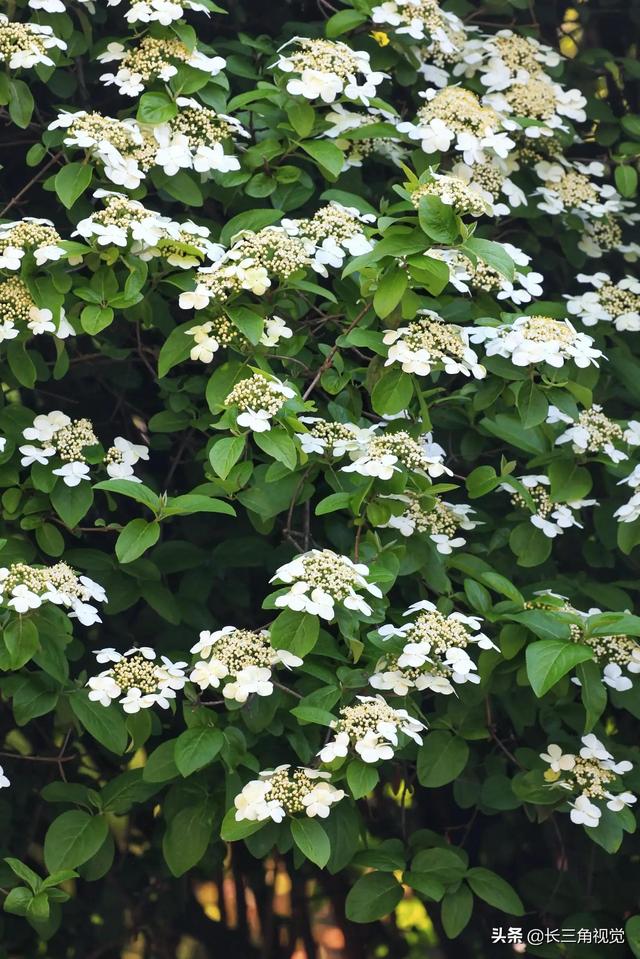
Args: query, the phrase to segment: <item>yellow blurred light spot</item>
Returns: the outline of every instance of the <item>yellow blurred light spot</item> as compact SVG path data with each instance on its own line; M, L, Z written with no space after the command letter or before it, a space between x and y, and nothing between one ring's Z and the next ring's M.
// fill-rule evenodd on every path
M144 767L146 765L147 757L147 753L145 749L141 747L134 754L128 765L128 769L135 769Z
M423 903L415 897L402 900L397 906L395 911L396 923L399 929L404 930L414 928L426 933L433 933L433 925L427 913Z
M375 41L379 46L384 47L390 43L390 39L387 33L383 31L374 31L369 34Z
M411 808L413 803L414 790L402 780L395 791L391 784L386 784L384 788L385 795L392 799L398 805L404 808Z
M279 871L275 876L274 891L275 895L286 895L290 893L292 888L292 884L291 879L286 872Z
M576 9L572 8L568 8L565 13L565 21L578 20L579 18L579 13Z
M578 47L575 41L571 37L565 36L560 39L559 45L561 53L568 58L573 58L577 55Z
M544 776L545 781L549 782L553 782L557 781L560 777L560 773L550 769L545 771Z

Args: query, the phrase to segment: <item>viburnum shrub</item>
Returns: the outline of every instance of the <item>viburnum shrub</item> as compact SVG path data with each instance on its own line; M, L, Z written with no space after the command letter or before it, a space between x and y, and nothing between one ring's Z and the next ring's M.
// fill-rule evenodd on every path
M527 952L544 957L640 955L635 825L640 705L640 617L634 615L640 565L640 284L633 275L640 248L634 237L640 120L633 33L640 7L597 0L568 11L535 1L339 0L234 0L225 11L210 0L6 0L0 20L0 132L3 200L0 212L1 505L0 772L0 956L59 959L212 957L324 959L323 929L344 959L395 957L512 955L512 945L490 940L495 928L587 930L591 939L548 938Z

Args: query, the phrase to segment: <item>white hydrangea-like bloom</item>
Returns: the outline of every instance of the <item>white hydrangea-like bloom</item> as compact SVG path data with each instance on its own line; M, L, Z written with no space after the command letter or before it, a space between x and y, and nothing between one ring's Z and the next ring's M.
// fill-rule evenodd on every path
M43 24L13 22L4 14L0 14L0 62L7 63L9 70L29 69L38 65L49 66L55 66L55 62L50 55L50 51L57 50L66 50L66 43L54 35L52 27Z
M300 815L312 818L327 818L333 805L342 800L346 795L344 791L333 786L330 781L331 775L320 770L303 767L295 767L285 764L270 770L261 771L259 779L250 781L234 799L236 821L264 821L271 820L278 823L288 817L293 818Z
M195 0L127 0L128 8L125 14L125 18L130 24L139 23L151 23L156 22L163 26L168 26L175 21L181 19L187 11L191 11L204 13L209 17L209 11L206 5ZM107 0L107 6L118 6L123 0Z
M545 363L557 369L562 368L566 362L572 362L579 368L585 368L592 364L598 366L598 360L605 354L593 346L593 338L576 330L569 320L558 320L547 316L532 315L519 317L509 324L471 328L469 338L472 343L485 343L487 357L497 355L508 359L517 367L533 366Z
M140 460L149 461L149 451L145 445L133 443L122 436L116 436L112 447L107 450L105 457L106 470L109 477L115 479L122 479L138 483L142 481L134 475L134 467Z
M158 662L156 652L148 647L134 648L121 654L112 648L94 651L98 663L110 663L109 668L88 679L89 699L106 707L117 699L125 712L132 714L156 705L166 710L176 698L176 691L183 689L186 679L187 662L173 662L163 655Z
M515 77L507 88L501 91L487 93L482 100L506 119L519 125L524 137L535 140L541 137L552 137L557 130L567 131L566 119L581 123L586 121L586 97L577 89L567 89L543 73L535 77L529 77L525 71Z
M438 443L434 442L431 434L426 434L416 440L405 429L375 437L369 430L357 448L348 452L353 462L340 469L345 472L355 472L361 475L387 480L402 469L433 478L453 474L444 464L445 451Z
M511 179L511 174L520 170L520 165L511 154L505 158L495 156L484 163L467 164L463 162L456 163L452 168L453 175L468 184L469 188L478 194L485 203L489 214L495 216L508 216L512 209L527 205L527 197L523 190Z
M604 456L614 463L618 463L628 458L627 453L618 448L618 444L626 444L630 446L640 445L640 424L635 421L630 421L626 429L605 415L598 404L594 404L588 409L582 411L575 417L565 413L552 404L548 410L546 422L553 425L559 423L568 424L569 428L555 438L554 445L561 445L571 443L573 451L581 456L587 454Z
M17 338L21 335L38 336L47 333L58 339L65 339L76 332L66 318L64 309L60 308L58 320L54 320L54 315L52 309L37 306L27 285L18 276L12 276L0 282L0 343Z
M205 258L215 263L223 254L225 248L208 240L211 231L190 221L178 223L163 215L147 209L142 203L117 192L100 189L93 193L94 199L102 201L102 209L79 221L73 236L80 236L101 248L114 246L126 250L146 262L156 257L164 259L169 265L184 268L199 266Z
M437 313L429 310L420 310L414 319L406 326L384 332L383 343L389 347L385 367L398 362L404 372L421 376L427 376L434 370L442 370L449 374L460 374L480 379L486 375L486 370L479 362L477 355L470 346L468 330L455 324L446 323Z
M249 378L240 380L224 400L224 405L228 407L235 406L239 411L236 420L238 426L245 427L255 432L264 432L271 430L271 419L278 414L288 399L292 399L296 395L294 390L284 384L276 378L269 378L261 373L255 373Z
M197 643L192 647L191 652L200 655L201 659L196 662L188 678L202 689L217 688L224 682L222 690L224 697L240 703L245 703L250 695L267 696L273 694L272 669L279 664L289 668L301 666L304 661L286 650L276 650L271 645L268 630L250 630L227 626L219 630L201 632Z
M179 111L175 117L154 127L153 134L158 146L155 156L155 163L162 168L167 176L173 176L181 169L192 169L201 174L208 174L214 171L225 173L240 170L239 158L225 149L228 145L235 149L237 137L249 138L250 134L236 119L225 114L220 114L190 97L178 96L176 100Z
M339 718L331 723L336 737L330 741L317 753L323 763L329 763L336 759L345 758L352 749L363 762L370 764L392 759L400 744L399 737L402 733L419 745L423 744L421 732L426 728L424 724L410 715L405 709L397 709L389 705L381 695L372 697L358 696L356 704L342 707Z
M377 527L395 529L407 538L417 532L427 534L439 553L447 555L466 544L466 538L456 535L459 530L471 531L481 524L473 519L471 515L476 512L470 505L450 503L437 498L431 507L423 505L419 494L393 494L383 497L403 503L403 512L390 517L386 522Z
M90 626L101 622L97 609L92 602L102 603L107 601L106 594L102 586L88 577L79 574L65 562L60 562L50 567L36 567L23 563L15 563L7 567L0 568L0 603L19 614L23 614L32 609L36 609L49 602L68 610L69 619L77 619L83 626Z
M449 86L442 89L430 88L420 94L426 101L414 121L403 121L397 125L398 132L407 134L410 139L420 141L421 149L428 154L447 152L452 149L458 151L466 164L486 163L495 157L505 159L517 144L508 134L516 125L506 119L490 105L481 102L476 94L459 86Z
M469 258L457 250L433 248L429 250L429 256L441 260L446 263L449 269L449 282L458 292L467 293L478 290L493 294L499 300L508 300L518 305L529 303L532 299L541 295L543 291L542 285L543 275L528 268L531 258L520 249L508 243L500 243L504 250L516 265L513 281L509 280L497 270L479 259L474 266Z
M583 528L577 517L580 509L599 505L596 499L573 500L565 504L553 502L549 494L550 478L544 474L528 474L517 477L520 487L507 480L500 485L501 489L511 494L511 503L517 508L529 510L531 523L549 538L553 539L571 527ZM523 487L526 495L522 494Z
M434 196L447 206L451 206L459 216L469 215L476 218L492 213L493 206L486 198L483 191L470 184L469 179L460 177L450 174L439 174L431 170L426 181L410 188L409 195L410 201L415 208L419 209L421 200L425 197Z
M137 188L154 162L156 145L149 133L144 133L133 118L119 120L97 113L80 110L75 112L63 111L49 125L48 130L62 129L66 131L63 140L64 146L82 148L103 165L105 175L112 183L131 189Z
M279 608L288 608L298 612L306 612L331 622L335 615L336 604L368 617L373 610L361 594L364 590L378 599L383 595L378 586L368 581L369 569L365 564L352 562L349 558L327 549L321 550L313 549L296 557L290 562L278 568L269 582L288 585L290 590L276 598L275 605Z
M508 89L514 82L520 82L532 78L546 78L545 68L556 68L562 59L558 52L533 37L519 35L508 29L502 29L491 35L484 34L480 36L470 38L465 46L460 64L454 67L454 74L464 73L467 78L479 73L481 82L490 91L500 91Z
M635 263L640 259L640 244L633 242L625 242L623 234L623 224L634 225L640 222L640 214L626 211L621 213L617 216L605 216L595 219L590 217L578 210L576 214L582 222L582 233L578 241L578 248L589 257L597 259L608 253L616 252L622 254L625 261Z
M373 155L398 165L406 159L408 149L401 139L395 136L351 139L347 134L351 131L374 124L383 123L396 127L398 117L388 111L370 107L364 113L356 113L349 110L341 103L334 103L331 111L326 114L325 120L332 125L322 135L336 140L336 144L345 154L343 172L353 167L361 168L364 160Z
M32 256L37 266L42 266L49 262L55 262L68 255L61 245L62 239L50 220L26 217L21 220L0 224L0 269L11 271L19 271L25 257Z
M19 447L19 451L22 455L21 464L25 468L36 462L43 465L54 465L48 462L55 457L63 465L51 470L53 474L62 477L66 486L73 487L79 485L82 480L89 480L89 466L87 465L85 451L98 443L91 421L85 418L72 421L67 415L57 409L48 414L41 414L36 417L32 426L23 431L24 438L28 440L36 440L44 444L39 447L29 444Z
M463 21L453 13L444 11L440 7L438 0L385 0L371 9L372 23L391 27L395 37L416 41L430 40L431 53L446 59L454 59L460 54L465 38L465 27Z
M560 746L552 743L540 757L551 767L544 774L545 780L573 794L576 799L569 803L571 821L575 824L595 828L599 823L604 803L611 812L619 812L635 803L638 797L628 791L621 791L622 783L620 777L632 769L632 764L627 761L616 763L613 756L593 733L582 737L582 747L577 755L563 752Z
M580 211L588 217L599 218L619 213L634 204L630 201L624 201L613 185L599 182L593 178L602 178L606 172L603 163L595 161L585 164L574 161L570 162L561 157L555 157L552 161L542 160L535 164L535 172L544 185L538 188L533 195L543 198L536 203L539 209L554 216L566 213L576 213Z
M286 91L293 96L301 96L309 100L320 100L326 104L332 103L340 96L368 106L370 99L377 95L377 88L389 74L372 70L368 52L354 50L340 41L304 38L296 36L281 47L275 67L291 78L286 83ZM294 44L295 50L286 49Z
M137 46L128 49L124 44L118 41L110 42L105 51L96 58L101 63L118 62L117 72L103 74L99 79L107 85L115 84L121 94L134 97L143 92L146 86L156 80L168 81L177 74L181 64L215 78L226 66L224 58L217 56L211 57L196 49L190 49L178 39L158 38L148 36L142 38Z
M615 284L609 274L604 272L598 272L594 275L578 274L576 278L578 282L593 288L578 296L566 295L568 313L578 317L585 326L592 326L600 322L611 323L618 332L640 332L640 282L631 276L626 276Z
M475 663L467 651L475 645L482 649L498 649L481 629L482 619L457 612L445 616L430 601L418 601L403 614L412 620L398 627L387 625L380 628L379 633L382 638L391 642L395 651L381 657L369 682L374 688L385 691L393 691L395 695L406 695L410 689L425 690L446 695L454 693L455 685L467 683L479 684L480 680Z

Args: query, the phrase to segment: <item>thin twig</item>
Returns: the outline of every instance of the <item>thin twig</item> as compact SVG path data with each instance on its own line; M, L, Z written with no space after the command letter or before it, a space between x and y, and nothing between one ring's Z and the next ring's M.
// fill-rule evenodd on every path
M4 207L0 212L1 219L31 188L42 176L47 170L57 162L62 155L61 151L52 156L46 164L28 182Z
M324 373L331 367L336 354L339 348L337 342L333 347L316 373L313 379L303 394L302 399L306 400L311 394ZM366 313L369 308L369 304L366 304L363 308L340 336L347 336L354 328L360 320Z

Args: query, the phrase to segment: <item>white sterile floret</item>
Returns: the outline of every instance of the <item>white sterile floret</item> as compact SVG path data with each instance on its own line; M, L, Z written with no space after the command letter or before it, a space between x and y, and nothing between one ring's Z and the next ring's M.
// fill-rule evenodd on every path
M466 36L464 22L453 13L441 10L438 0L385 0L372 8L371 15L373 23L390 26L396 37L414 41L429 41L429 45L423 52L429 55L438 64L454 62L461 53Z
M142 38L137 46L128 49L121 42L110 42L105 51L96 58L101 63L118 62L117 72L103 74L99 79L107 85L115 84L121 94L134 97L143 92L146 86L156 80L168 81L178 73L178 68L182 65L202 72L212 77L217 76L226 65L226 61L218 56L210 57L196 49L190 49L178 39L147 37Z
M128 8L125 14L125 19L130 23L149 23L156 22L164 26L168 26L175 21L182 19L186 11L203 12L209 17L209 10L206 5L195 0L127 0ZM120 4L121 0L107 0L107 6L116 6Z
M118 700L124 711L132 714L156 705L166 710L176 697L176 691L181 690L186 682L186 662L173 662L163 655L158 663L155 651L147 647L141 649L133 648L121 654L111 648L94 651L99 663L111 663L108 669L89 679L86 685L89 689L89 699L107 707L113 701Z
M469 505L451 503L438 499L430 506L423 503L418 494L408 493L404 494L390 494L382 498L396 501L403 504L403 512L391 515L385 523L378 524L378 528L388 528L396 530L407 537L417 532L427 534L440 554L449 555L456 549L465 545L467 540L455 534L460 530L472 530L481 524L471 517L476 511Z
M102 622L92 601L105 603L107 598L103 588L88 577L80 575L65 562L60 562L50 567L37 567L22 563L16 563L0 569L0 603L20 614L26 613L30 609L35 609L48 602L66 608L68 617L77 619L83 625L89 626Z
M149 452L147 447L141 444L136 444L118 435L114 440L114 444L106 451L105 458L106 469L109 477L116 479L122 479L138 483L142 481L134 475L133 467L141 460L149 461Z
M464 49L460 66L454 68L454 73L464 73L468 78L479 71L482 84L492 91L506 89L515 81L536 77L545 79L545 67L553 68L559 65L562 58L558 52L533 37L519 35L508 29L502 29L491 35L484 34L470 38Z
M415 689L448 695L455 691L454 684L480 683L476 665L467 651L475 645L482 649L497 649L494 643L481 629L482 619L457 612L445 615L430 601L421 601L412 605L404 614L410 621L399 626L385 625L378 630L382 639L391 641L395 651L384 655L378 662L369 683L376 689L393 691L397 695L406 695L399 690Z
M293 96L301 96L309 100L320 100L325 103L333 103L339 96L368 105L370 98L377 96L377 87L389 75L372 69L368 52L354 50L340 41L294 37L279 50L280 55L274 66L286 75L292 75L286 84L287 92ZM293 44L295 49L289 49Z
M256 373L248 379L240 380L224 400L224 406L229 407L234 406L238 408L237 423L240 427L245 427L255 432L263 432L271 430L271 419L278 414L288 399L292 399L296 395L295 391L275 378L271 379L260 373Z
M273 770L260 771L260 778L249 782L234 799L235 817L236 821L262 821L271 820L278 823L288 817L293 818L300 815L312 818L327 818L333 805L343 799L347 795L344 791L333 786L330 781L330 774L319 770L305 767L293 767L285 763Z
M640 424L630 421L626 429L605 415L598 404L593 404L590 408L582 411L575 417L565 413L553 405L549 406L546 422L553 425L559 423L568 424L569 428L555 438L554 445L570 443L574 452L580 455L590 454L594 455L601 454L614 463L618 463L628 458L628 454L617 447L624 444L631 446L640 445Z
M532 194L542 198L537 204L538 208L553 216L565 213L577 213L582 211L586 216L600 218L624 211L632 203L625 201L611 184L599 183L593 177L602 177L605 173L605 167L599 163L583 164L576 162L571 163L560 156L552 161L540 161L535 164L535 173L545 183Z
M422 732L425 728L424 724L410 715L405 709L397 709L389 705L380 695L374 697L358 696L356 704L342 708L338 719L333 721L332 728L335 733L335 738L329 742L317 753L323 763L329 763L338 758L344 758L350 750L354 750L363 762L371 764L391 759L399 745L399 737L402 733L419 745L422 744Z
M500 356L508 359L517 367L532 366L545 363L555 368L562 368L566 362L572 362L579 368L585 368L592 364L598 366L598 360L605 354L593 346L593 338L576 330L569 320L559 320L546 316L533 315L517 317L513 322L499 326L483 326L470 328L469 338L472 343L485 343L487 356Z
M616 763L612 755L593 733L582 737L582 747L578 755L563 752L560 746L552 743L541 757L550 767L543 775L546 781L574 794L576 798L569 804L571 822L593 828L599 824L605 800L607 809L615 813L621 812L636 802L636 796L628 790L620 791L621 783L620 777L633 768L631 763L627 761Z
M583 528L576 515L582 508L598 506L597 500L591 499L572 500L565 504L554 502L550 495L550 478L544 474L529 474L516 477L521 487L507 480L500 485L501 489L511 494L511 502L515 507L530 510L530 522L550 539L555 538L569 528L574 527ZM523 495L522 486L527 495Z
M136 189L145 177L146 172L154 165L156 145L150 133L144 132L133 118L119 120L99 113L80 110L73 112L62 111L49 126L49 130L64 129L66 133L63 139L64 145L85 150L103 165L105 176L115 184L130 189Z
M269 582L287 584L291 589L274 599L277 608L285 607L300 612L306 612L329 621L334 618L336 604L366 616L371 615L372 609L360 593L364 590L379 599L382 595L380 588L368 581L369 569L365 564L352 562L349 558L327 549L321 550L314 549L298 556L290 562L278 568Z
M98 443L91 421L85 418L73 420L60 411L55 410L50 413L36 416L32 426L24 429L23 436L27 439L37 440L43 444L40 448L30 444L19 447L19 451L22 455L21 465L25 467L37 463L46 466L52 457L63 464L52 470L53 474L61 477L66 486L74 487L80 484L82 480L88 480L90 471L86 459L86 451Z
M272 347L277 345L281 339L290 339L293 335L293 330L288 326L283 318L274 314L270 317L266 318L263 332L260 338L261 345Z
M573 316L577 316L585 326L592 326L599 322L610 322L618 332L640 332L640 282L633 277L626 276L615 284L608 273L600 272L593 275L578 274L576 278L579 283L590 285L592 289L578 296L567 295L567 311Z
M197 643L192 647L191 653L200 654L201 659L196 662L188 678L202 689L223 687L222 691L225 698L244 703L250 695L267 696L273 694L272 669L280 664L288 668L301 666L303 661L297 656L285 650L276 650L271 645L268 630L249 630L228 626L214 632L206 631L201 632Z
M520 169L519 164L512 154L505 158L495 156L483 163L468 164L463 162L454 163L451 174L468 185L469 189L479 196L484 203L486 212L494 216L506 216L514 209L528 204L527 197L523 190L509 176Z
M2 766L0 766L0 789L4 788L8 788L11 784L9 779L5 774Z
M235 154L226 152L226 146L236 147L235 141L238 136L249 138L249 134L235 118L219 113L189 97L179 96L176 100L179 111L172 119L153 128L153 135L158 146L155 156L155 163L162 167L167 176L175 176L180 169L193 169L200 174L207 174L213 171L224 173L240 170L240 162Z
M403 372L426 376L433 370L442 370L449 374L461 374L480 379L486 375L486 369L479 363L477 354L470 347L468 330L455 324L446 323L437 313L429 310L420 310L414 319L406 326L384 332L383 343L389 347L385 367L394 363L400 363Z

